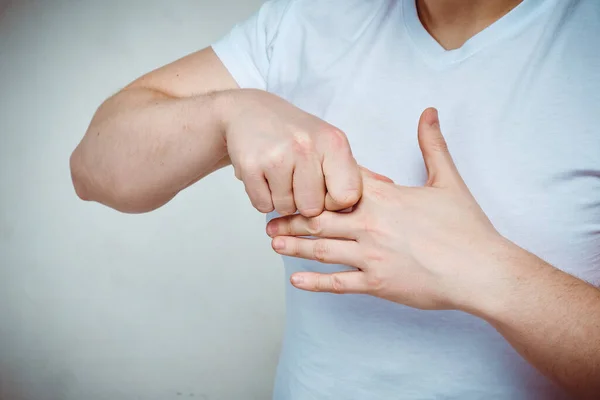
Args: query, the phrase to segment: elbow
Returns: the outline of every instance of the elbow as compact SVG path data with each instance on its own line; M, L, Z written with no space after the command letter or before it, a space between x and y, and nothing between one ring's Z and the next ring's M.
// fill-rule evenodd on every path
M92 199L89 189L90 186L89 181L86 175L84 165L81 154L79 146L72 154L69 161L70 170L72 183L75 190L76 195L82 200L87 201L91 201Z
M166 199L145 195L136 189L136 185L132 182L128 181L125 176L115 176L115 171L106 176L106 171L101 177L94 168L90 168L80 148L77 148L70 157L70 170L72 183L76 194L81 200L96 202L123 213L130 214L138 214L150 212L162 206L174 196L170 196Z
M136 210L131 210L129 194L114 185L102 184L102 182L109 181L109 179L101 179L94 167L90 167L90 162L86 159L80 145L72 154L69 161L71 178L75 194L83 201L100 203L116 210L130 213ZM114 179L110 179L112 181L117 181Z

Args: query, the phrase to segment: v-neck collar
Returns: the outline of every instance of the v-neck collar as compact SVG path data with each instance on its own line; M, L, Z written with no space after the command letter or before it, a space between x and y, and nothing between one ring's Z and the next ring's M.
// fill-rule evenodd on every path
M484 48L526 27L543 11L549 8L554 0L524 0L509 12L486 28L469 39L459 49L446 50L433 38L423 25L418 15L416 0L403 0L403 8L404 22L410 37L427 62L438 68L443 68L461 62L465 60Z

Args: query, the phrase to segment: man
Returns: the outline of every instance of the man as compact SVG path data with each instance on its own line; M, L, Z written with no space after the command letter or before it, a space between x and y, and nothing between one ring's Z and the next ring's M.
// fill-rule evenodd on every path
M98 110L70 162L78 196L127 212L146 212L160 207L188 186L225 165L232 165L257 210L269 214L268 234L273 237L273 248L284 256L286 272L294 286L288 287L285 337L274 390L274 399L507 399L600 398L600 290L600 193L600 2L588 0L272 0L215 45L145 75L106 101Z

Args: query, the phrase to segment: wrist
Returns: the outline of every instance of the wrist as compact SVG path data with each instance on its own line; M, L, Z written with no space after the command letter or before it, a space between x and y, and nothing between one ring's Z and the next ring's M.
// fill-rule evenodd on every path
M232 111L235 106L236 93L238 90L232 89L234 90L227 90L210 93L207 96L210 102L210 106L213 112L220 133L225 143L227 140L227 134L233 118L233 113Z
M471 259L473 276L470 286L465 292L466 295L458 307L462 311L472 314L488 321L495 320L502 317L512 306L516 294L531 271L528 259L533 256L501 235L497 235L490 238L480 247L481 251Z
M237 118L244 114L247 109L250 113L254 111L253 104L253 100L259 95L268 93L257 89L231 89L213 93L209 95L211 98L212 106L225 142L228 140L228 135Z

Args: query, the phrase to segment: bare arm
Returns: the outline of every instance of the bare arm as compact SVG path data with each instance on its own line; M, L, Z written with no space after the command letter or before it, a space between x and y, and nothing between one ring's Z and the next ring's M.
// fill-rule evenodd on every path
M600 290L585 282L554 268L535 256L509 243L505 249L498 252L496 258L497 267L507 272L506 279L498 279L496 283L497 290L491 299L487 294L487 300L478 304L484 306L477 313L493 325L517 351L535 367L579 398L596 399L600 397Z
M158 208L173 198L179 191L212 172L229 164L225 142L221 114L223 106L214 93L238 88L236 83L210 47L154 71L138 79L104 102L96 112L84 137L73 153L70 161L72 177L76 191L82 199L96 201L124 212L136 213L149 211Z

